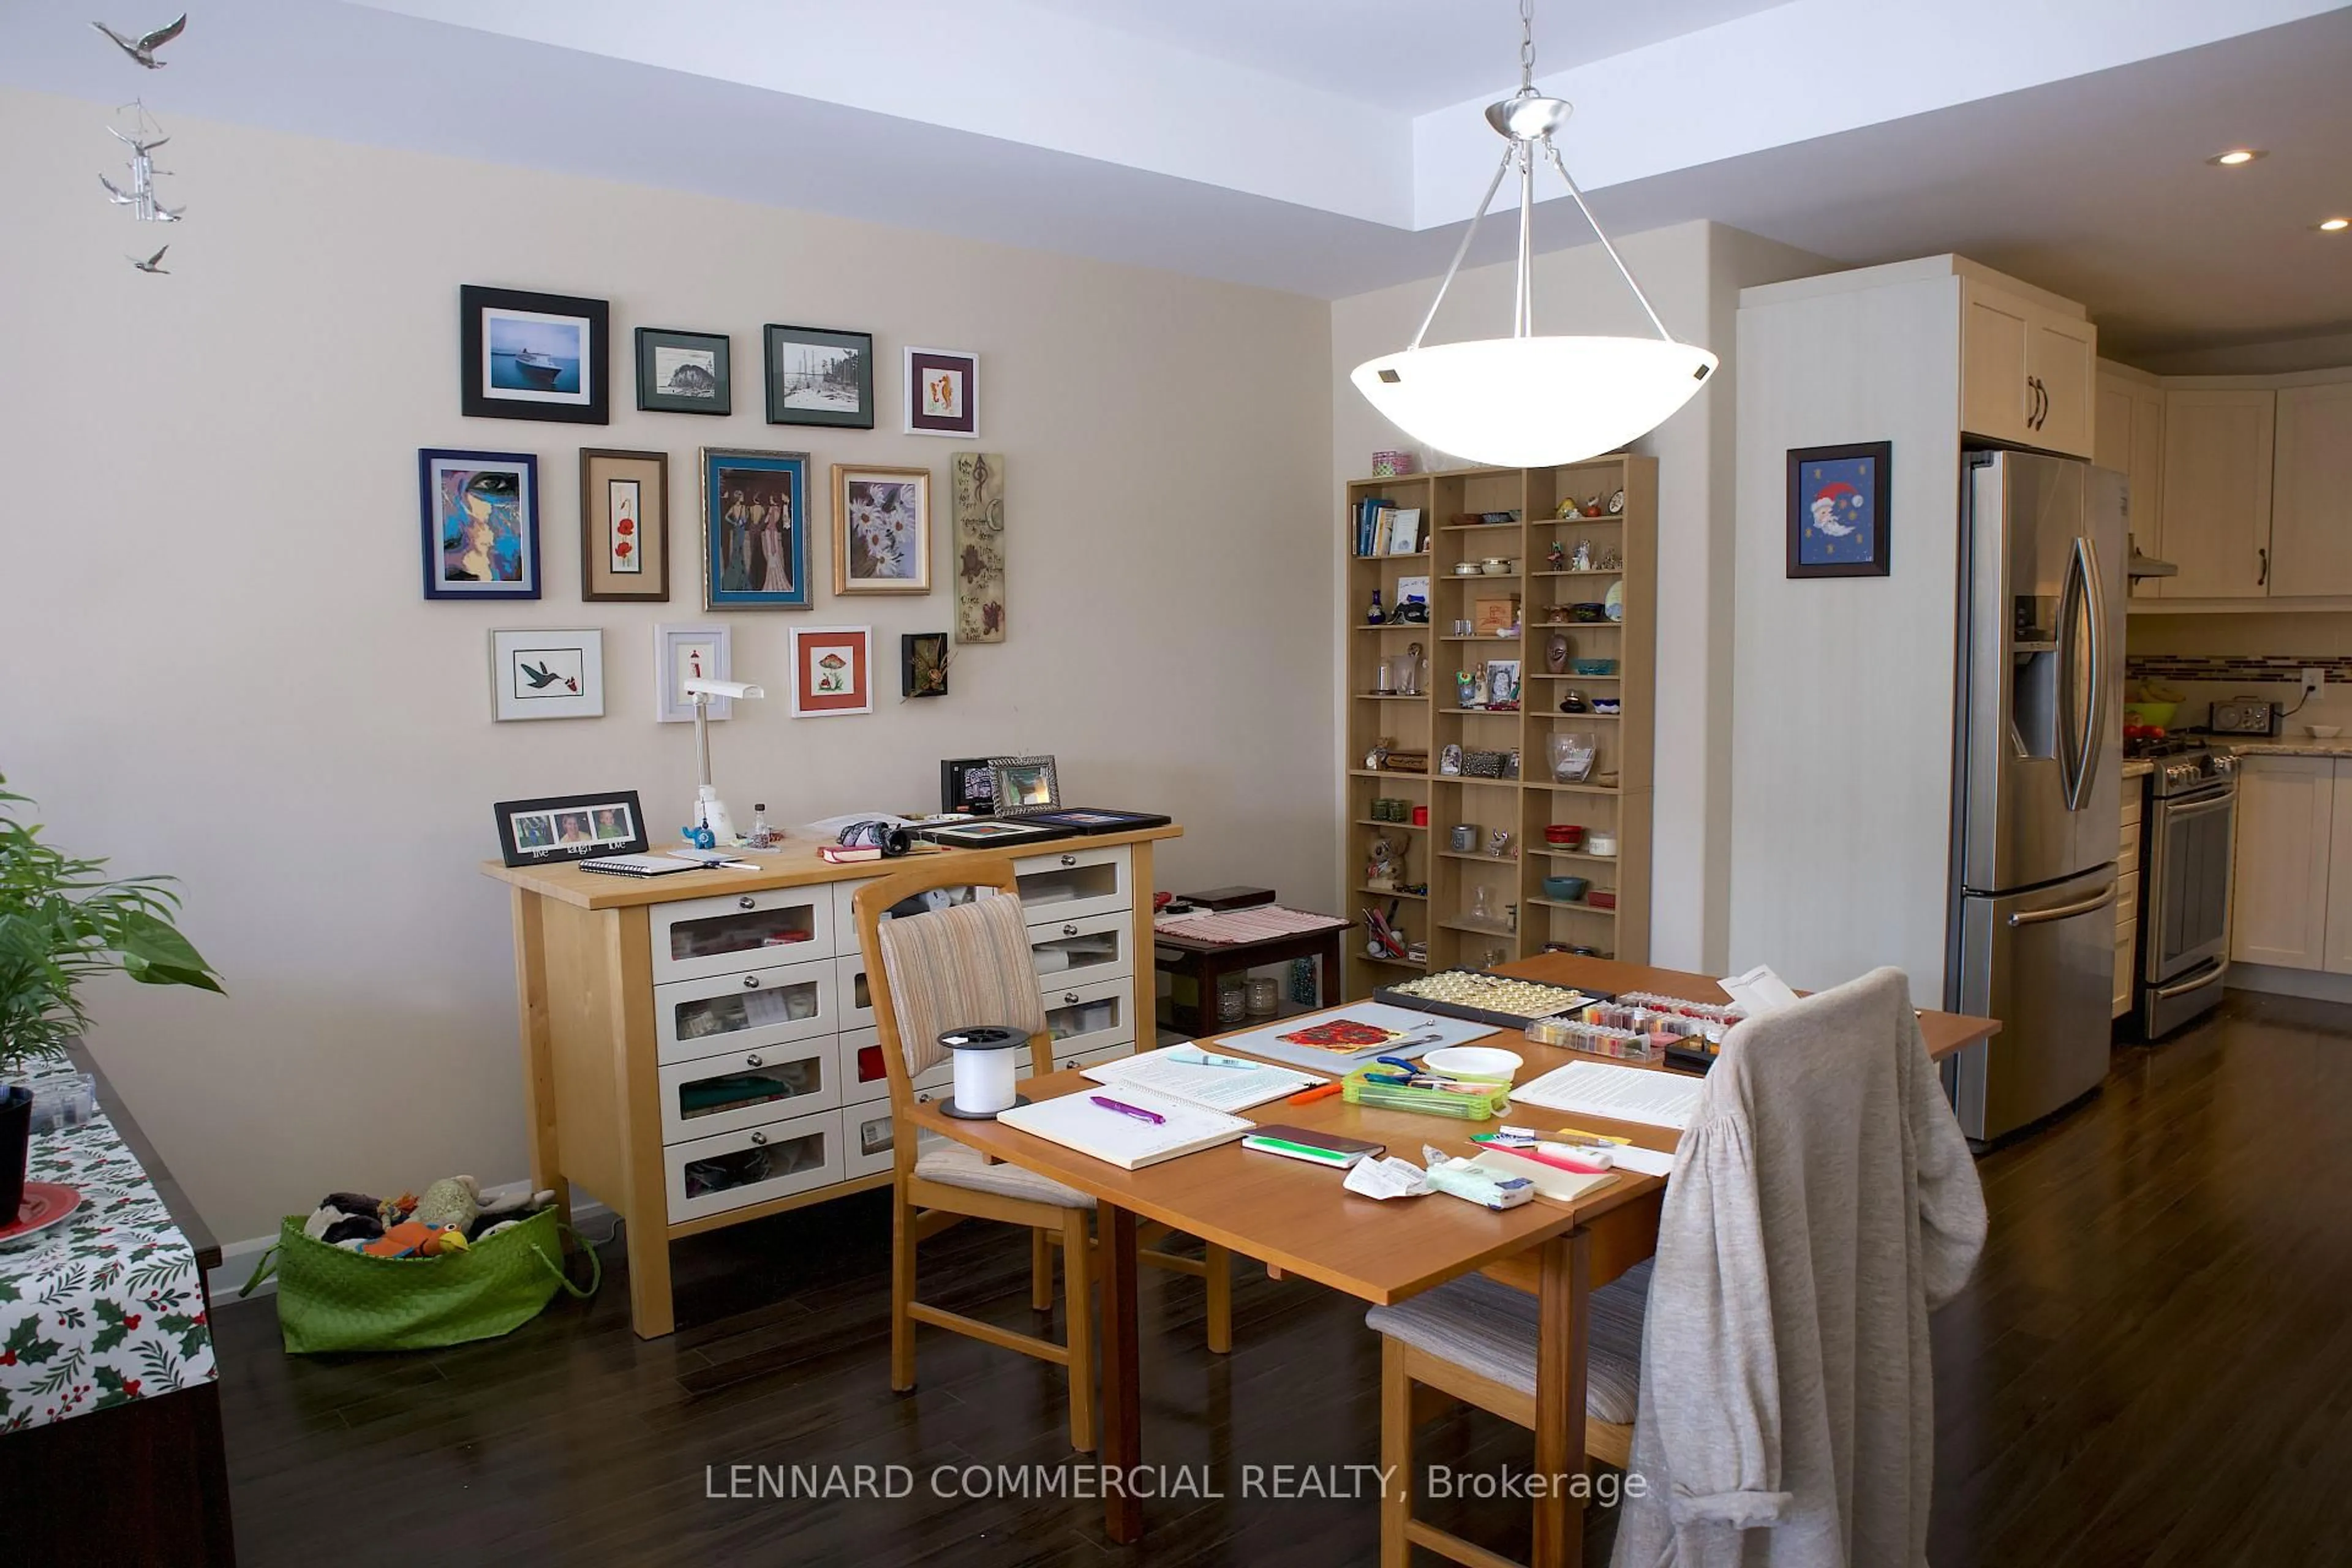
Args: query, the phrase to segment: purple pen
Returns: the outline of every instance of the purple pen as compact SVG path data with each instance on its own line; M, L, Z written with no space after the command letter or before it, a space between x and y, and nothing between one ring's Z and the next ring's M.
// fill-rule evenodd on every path
M1091 1095L1090 1101L1096 1106L1156 1125L1164 1124L1166 1118L1160 1114L1101 1095Z

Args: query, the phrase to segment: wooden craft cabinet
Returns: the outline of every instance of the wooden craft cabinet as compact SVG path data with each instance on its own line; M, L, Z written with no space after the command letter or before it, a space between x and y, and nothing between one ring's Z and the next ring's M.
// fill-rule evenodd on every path
M585 872L572 865L483 868L510 887L534 1186L553 1189L567 1210L576 1186L625 1220L633 1325L642 1338L671 1332L670 1241L888 1184L896 1130L851 900L883 863L832 866L798 843L752 870L693 871L644 881ZM1083 1066L1130 1053L1153 1014L1152 845L1181 831L1173 827L1055 842L1014 860L1058 1067ZM943 1089L952 1068L945 1064L917 1082L919 1092Z

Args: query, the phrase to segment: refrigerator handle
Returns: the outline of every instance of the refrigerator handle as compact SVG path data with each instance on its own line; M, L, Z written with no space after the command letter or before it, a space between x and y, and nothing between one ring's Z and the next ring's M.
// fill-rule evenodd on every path
M2091 699L2082 737L2077 774L2068 805L2071 809L2081 810L2088 799L2094 776L2104 754L2110 656L2105 626L2105 616L2100 566L2094 541L2086 535L2076 539L2075 563L2083 580L2088 633Z
M2104 892L2090 899L2065 905L2042 910L2011 913L2006 921L2013 929L2076 918L2110 907L2116 901L2120 884L2110 883Z
M2080 810L2088 773L2082 742L2084 715L2079 704L2075 671L2080 650L2078 619L2084 602L2081 581L2081 539L2076 540L2076 548L2069 553L2060 600L2053 676L2056 711L2054 746L2065 810Z

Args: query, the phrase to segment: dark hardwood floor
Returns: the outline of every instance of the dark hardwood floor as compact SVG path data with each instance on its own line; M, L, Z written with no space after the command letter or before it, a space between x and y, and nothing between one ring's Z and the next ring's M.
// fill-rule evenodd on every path
M1235 1293L1235 1354L1205 1353L1199 1284L1146 1272L1144 1297L1147 1453L1223 1496L1149 1503L1143 1548L1110 1547L1090 1500L933 1497L936 1467L1067 1467L1063 1381L1052 1369L946 1333L922 1332L919 1392L897 1398L886 1387L886 1207L872 1194L702 1237L675 1248L683 1331L648 1343L629 1334L617 1247L594 1303L565 1300L509 1339L425 1355L286 1358L267 1302L223 1307L217 1321L238 1547L247 1564L704 1563L1329 1565L1374 1560L1374 1497L1244 1498L1247 1467L1371 1465L1377 1454L1377 1347L1355 1302L1244 1266ZM1937 1318L1937 1482L1931 1560L1939 1566L2047 1564L2291 1568L2347 1561L2336 1523L2352 1453L2352 1009L2236 994L2219 1016L2157 1048L2120 1047L2105 1091L2063 1121L1983 1159L1992 1237L1973 1286ZM1025 1328L1027 1245L1002 1227L966 1226L925 1247L927 1286L963 1309ZM909 1466L915 1489L905 1500L723 1498L732 1466ZM1481 1415L1424 1427L1417 1458L1469 1471L1523 1470L1532 1457L1526 1434ZM1430 1514L1501 1552L1525 1555L1523 1504L1428 1505ZM1611 1520L1594 1510L1587 1552L1605 1563Z

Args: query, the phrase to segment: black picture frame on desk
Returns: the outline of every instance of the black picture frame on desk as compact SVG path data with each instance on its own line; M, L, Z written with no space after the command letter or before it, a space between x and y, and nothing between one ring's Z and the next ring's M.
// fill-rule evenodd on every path
M616 790L585 795L495 803L503 863L509 867L573 861L602 856L644 853L651 847L637 791Z
M994 813L993 776L989 757L942 760L940 763L940 808L943 814L961 813L975 816L987 816Z
M919 829L919 836L944 847L977 849L1013 849L1077 836L1078 830L1067 827L1045 826L1027 821L994 817L964 823L944 825Z
M1038 824L1066 828L1081 837L1136 831L1167 826L1171 822L1170 816L1108 808L1066 807L1059 809L1024 814L1013 819L1024 825Z
M1036 812L1058 810L1063 806L1055 756L1048 755L1001 756L990 759L992 797L998 816L1028 816Z

